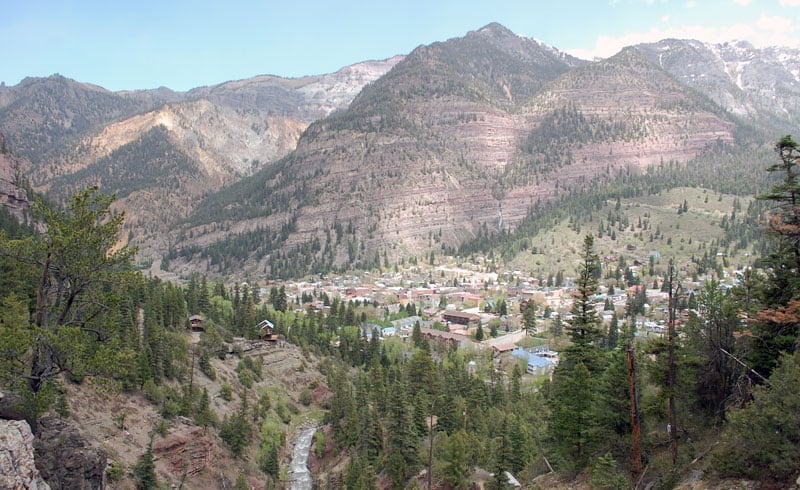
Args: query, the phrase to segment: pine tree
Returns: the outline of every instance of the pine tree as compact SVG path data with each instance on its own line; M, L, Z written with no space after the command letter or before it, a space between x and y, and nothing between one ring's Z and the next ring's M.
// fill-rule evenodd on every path
M443 458L444 462L441 477L451 488L458 489L466 488L466 479L470 470L469 452L468 450L469 438L465 430L461 429L450 436L445 445Z
M609 326L608 333L606 339L606 345L607 349L612 350L616 348L618 343L619 331L618 319L616 313L613 313Z
M596 313L594 296L598 289L597 273L599 269L599 259L593 248L593 239L592 235L586 235L582 249L581 262L577 272L576 287L571 312L573 316L567 328L568 332L573 343L579 346L589 345L599 340L601 336L598 317Z
M25 272L35 285L32 321L36 334L32 340L24 371L17 373L18 379L25 380L27 384L15 383L20 398L46 401L46 396L38 397L39 392L49 389L54 378L63 372L78 380L88 373L113 377L128 376L133 373L119 371L127 357L135 358L135 353L110 340L119 337L118 325L109 321L108 312L116 310L121 301L119 294L123 286L132 280L130 259L137 250L126 247L116 248L125 214L114 214L111 209L114 197L101 194L95 186L74 194L66 210L52 209L39 200L34 204L35 220L41 224L41 234L10 240L0 233L0 256L9 258L12 266ZM47 403L37 403L29 407L34 417L47 408Z
M791 355L784 355L770 377L768 383L754 389L752 402L744 409L730 412L729 425L724 435L722 447L713 455L714 467L724 476L733 476L789 482L794 482L800 462L800 377L800 350Z
M594 447L593 434L594 415L592 409L595 397L595 382L586 366L579 361L573 368L567 369L560 363L554 374L552 388L552 397L550 401L551 415L549 430L551 444L558 457L558 465L561 471L568 473L574 473L584 468Z
M402 488L406 479L415 468L418 462L417 446L419 442L414 430L411 407L408 402L409 398L409 392L404 382L397 381L391 396L392 400L388 407L389 411L386 418L387 448L388 465L387 469L393 488Z
M767 216L769 229L773 238L772 249L765 259L767 275L761 297L763 304L768 308L760 313L755 330L755 342L749 358L753 367L766 377L776 364L780 353L793 351L800 336L800 316L785 315L800 306L800 146L789 136L785 136L775 145L780 161L766 169L771 172L783 172L783 180L772 188L769 193L758 196L757 199L771 201L775 206L774 211Z
M152 438L145 452L138 460L134 468L134 474L137 480L137 488L141 490L149 490L158 488L158 484L155 472L155 465L152 450Z
M523 327L526 331L526 335L533 335L536 331L536 304L531 300L523 302L521 306L522 310L523 322Z

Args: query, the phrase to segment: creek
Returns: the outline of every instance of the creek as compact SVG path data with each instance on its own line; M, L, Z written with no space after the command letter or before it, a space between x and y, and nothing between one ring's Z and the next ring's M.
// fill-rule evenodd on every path
M307 466L308 458L313 438L316 431L315 427L303 429L298 435L294 447L292 460L290 464L290 478L291 482L290 487L291 490L311 490L313 486L313 481L311 473Z

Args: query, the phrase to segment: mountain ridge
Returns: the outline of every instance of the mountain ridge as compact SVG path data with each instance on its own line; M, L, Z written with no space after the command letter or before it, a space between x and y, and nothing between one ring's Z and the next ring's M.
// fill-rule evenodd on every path
M714 71L717 84L697 83L699 64L686 62L688 52L716 59L709 45L672 40L663 45L634 45L605 60L586 62L493 23L457 38L420 46L407 55L352 65L333 74L284 79L269 74L176 93L163 88L152 91L114 93L61 78L40 83L44 87L61 84L38 110L13 87L0 88L0 128L10 127L9 146L31 159L33 185L61 199L83 185L99 182L122 197L117 205L128 213L130 238L150 261L165 256L176 272L231 270L276 274L281 268L300 274L337 267L372 264L453 250L467 240L513 230L538 202L581 189L594 180L609 181L617 172L639 172L671 160L685 164L717 144L735 145L756 126L788 133L794 123L757 97L762 93L792 93L793 87L776 63L766 64L775 73L775 83L732 89L728 71ZM129 193L123 176L141 174L143 166L153 173L153 184ZM165 174L170 153L194 169L176 180ZM83 100L91 108L77 130L69 117ZM148 155L140 141L157 141L163 155ZM226 246L238 249L235 260L220 260ZM55 94L73 94L59 107ZM760 51L741 46L752 57ZM744 98L741 107L726 103Z

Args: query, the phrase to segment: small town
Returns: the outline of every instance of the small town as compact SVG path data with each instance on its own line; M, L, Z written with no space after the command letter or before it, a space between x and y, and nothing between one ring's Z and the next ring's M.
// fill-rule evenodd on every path
M558 350L567 345L560 323L570 323L575 288L571 277L563 278L563 286L547 285L521 271L487 272L485 260L478 265L436 266L423 271L416 265L403 272L333 276L324 276L315 282L288 282L260 288L259 297L268 299L270 287L280 287L285 293L288 303L295 306L297 313L330 313L330 301L334 298L345 304L351 303L373 313L361 315L360 336L369 339L377 333L379 339L394 338L407 342L417 324L421 334L440 346L468 349L483 353L491 352L494 359L506 360L511 356L528 359L527 374L538 376L551 374L558 362ZM641 283L622 288L600 286L593 298L597 316L606 331L613 322L631 322L637 337L664 336L667 332L669 292L660 287L648 288ZM676 300L675 327L679 333L681 323L687 320L693 291L702 287L703 282L686 280L686 288ZM529 304L534 310L533 321L527 324L523 313ZM626 319L637 297L642 301L631 320ZM732 281L720 285L724 290L737 282L741 272L737 270ZM639 267L635 265L628 270L635 283ZM663 278L655 278L656 284L663 284Z

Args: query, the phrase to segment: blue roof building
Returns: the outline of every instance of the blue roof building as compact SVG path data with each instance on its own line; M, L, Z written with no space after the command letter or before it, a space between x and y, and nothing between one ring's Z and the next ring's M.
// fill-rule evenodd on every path
M526 372L529 374L536 375L551 374L555 367L555 363L550 359L532 353L522 348L518 348L511 352L513 356L523 358L527 360L527 365Z

